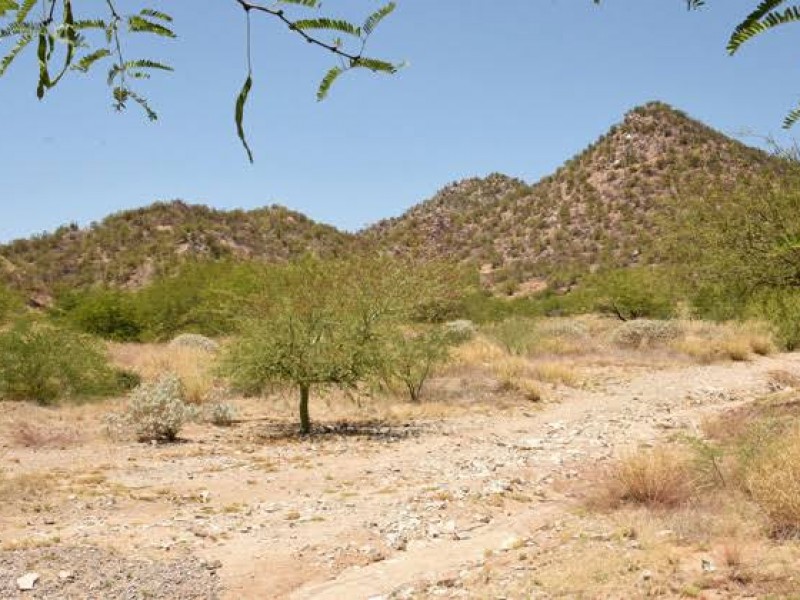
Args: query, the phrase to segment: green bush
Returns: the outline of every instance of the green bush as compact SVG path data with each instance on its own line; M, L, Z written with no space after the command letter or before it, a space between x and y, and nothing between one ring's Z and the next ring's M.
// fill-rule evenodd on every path
M439 328L415 333L399 332L387 341L383 349L383 361L382 376L385 383L392 388L396 383L402 386L412 402L418 402L421 398L423 388L434 367L448 358L450 345L463 338L463 334L443 328Z
M103 347L89 336L67 329L29 320L20 320L7 330L0 332L0 400L31 400L44 404L51 403L60 398L74 398L112 395L119 391L122 375L109 366Z
M589 307L597 311L609 313L623 320L648 318L653 319L666 319L673 316L676 300L671 285L660 271L650 268L628 268L599 273L586 279L582 286L589 302Z
M800 291L789 289L773 289L763 291L755 295L751 300L747 310L750 316L765 320L773 326L778 344L787 350L793 351L800 348Z
M120 290L104 289L94 289L85 291L65 294L59 297L54 314L62 317L65 321L83 332L113 341L140 341L145 329L142 316L136 304L134 294Z
M484 328L484 333L502 345L510 354L520 356L528 354L535 345L537 337L536 326L536 322L532 319L524 317L512 317L500 322L492 324Z

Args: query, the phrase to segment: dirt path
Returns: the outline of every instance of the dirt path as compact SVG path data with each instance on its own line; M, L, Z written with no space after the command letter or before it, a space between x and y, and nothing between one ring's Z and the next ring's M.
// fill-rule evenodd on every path
M516 549L560 518L570 507L569 499L559 495L557 481L578 477L589 466L604 462L625 447L651 442L668 433L693 432L705 415L771 390L770 371L784 370L800 375L800 356L784 355L747 362L662 370L607 384L598 391L559 388L557 401L542 406L522 405L494 413L465 412L450 418L363 429L357 435L326 435L312 441L265 441L259 437L264 422L255 418L232 430L198 429L188 432L186 444L153 448L137 444L92 443L65 450L7 450L15 474L50 472L71 485L48 491L48 503L39 509L0 514L0 542L23 540L25 545L100 546L162 562L199 559L198 566L219 576L224 598L347 599L424 597L419 584L448 580L480 568L487 553ZM14 579L23 573L3 571L3 556L0 552L0 579ZM52 552L55 563L36 568L60 571L58 552ZM81 565L75 567L75 586L81 585ZM88 471L95 480L80 479Z
M389 548L398 546L391 532L408 530L405 550L386 552L387 559L345 570L333 580L304 585L289 595L294 600L380 597L423 580L436 581L479 564L488 551L511 549L562 512L565 502L547 488L557 478L577 476L577 466L606 459L622 448L656 439L666 431L695 431L704 415L770 391L769 372L780 368L795 372L800 368L800 357L786 356L742 364L694 367L651 373L596 393L569 389L558 403L526 417L474 419L453 423L446 437L429 436L421 447L385 452L371 460L372 473L390 472L400 464L409 481L371 514L380 515ZM436 488L432 495L423 489L432 482ZM350 521L353 532L363 524ZM242 594L242 588L230 597Z

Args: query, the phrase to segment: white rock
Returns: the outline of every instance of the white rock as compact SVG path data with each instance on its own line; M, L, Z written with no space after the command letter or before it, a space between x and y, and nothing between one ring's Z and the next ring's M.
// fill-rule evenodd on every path
M36 583L40 577L38 573L31 572L19 577L16 581L19 591L28 591L33 590Z

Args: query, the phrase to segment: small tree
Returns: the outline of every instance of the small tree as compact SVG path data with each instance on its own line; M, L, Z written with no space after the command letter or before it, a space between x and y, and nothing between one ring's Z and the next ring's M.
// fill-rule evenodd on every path
M311 259L270 269L262 290L251 299L251 316L241 338L229 347L222 359L223 371L239 391L252 394L260 393L271 384L288 384L298 389L301 432L307 435L311 430L309 404L311 389L316 386L334 385L352 387L381 370L386 342L400 322L409 316L420 303L427 302L441 290L424 270L387 259L354 259L346 261L323 261Z
M436 365L447 359L450 345L455 341L455 336L440 328L418 333L399 332L387 343L384 355L383 379L389 386L398 381L405 389L412 402L419 402L425 384Z

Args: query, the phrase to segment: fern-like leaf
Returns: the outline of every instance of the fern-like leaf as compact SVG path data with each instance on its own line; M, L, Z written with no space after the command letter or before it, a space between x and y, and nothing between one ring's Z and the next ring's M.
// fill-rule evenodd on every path
M17 57L31 42L34 36L27 32L22 34L21 34L19 38L8 54L4 56L0 62L0 77L4 74Z
M360 57L351 61L351 68L363 68L368 69L374 72L378 72L390 74L396 74L399 68L398 65L382 60L365 57Z
M165 26L146 19L137 15L128 16L128 26L130 31L136 33L148 33L164 37L175 38L176 34L172 30Z
M253 84L252 74L249 73L237 98L235 108L235 121L237 130L237 134L247 154L250 163L253 163L253 154L247 142L243 124L244 118L244 110Z
M318 8L320 4L319 0L279 0L279 4L287 4L298 5L303 6L309 8Z
M348 21L337 19L321 18L315 19L304 19L294 22L293 28L300 30L317 30L336 31L348 34L357 37L361 37L361 29Z
M141 10L139 14L144 17L148 17L158 19L168 23L171 23L173 20L171 16L166 13L153 9L146 8Z
M380 8L369 16L365 21L362 27L363 32L368 36L371 35L377 26L396 9L396 2L389 2L389 3Z
M0 17L4 17L7 13L18 9L20 7L15 0L0 0Z
M792 128L800 119L800 107L798 107L789 112L785 118L782 126L786 129Z
M99 61L110 56L111 54L110 49L102 48L82 57L78 61L73 67L73 69L84 73L88 72L93 65Z
M345 71L341 67L335 66L328 71L320 83L317 94L317 100L320 101L324 100L327 96L333 84Z
M743 44L765 30L762 20L770 13L778 9L787 0L762 0L757 6L735 29L731 36L727 45L727 49L730 54L734 54Z

